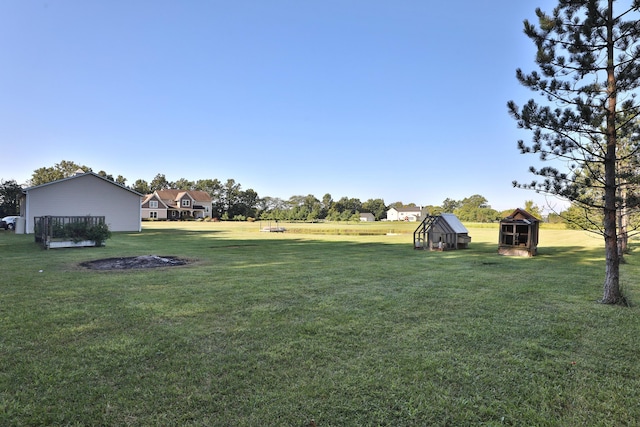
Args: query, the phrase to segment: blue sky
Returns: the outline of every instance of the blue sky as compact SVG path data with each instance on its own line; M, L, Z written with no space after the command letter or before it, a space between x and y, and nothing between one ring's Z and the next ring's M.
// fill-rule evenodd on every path
M36 169L68 160L127 178L127 184L163 173L169 180L217 178L223 182L230 178L261 195L286 199L294 195L349 197L438 206L446 198L459 199L480 193L494 209L502 210L523 206L526 199L544 205L546 198L529 191L512 189L511 180L531 180L527 166L538 163L536 156L519 154L515 141L529 138L507 114L506 104L511 98L522 105L532 95L515 81L515 69L534 70L534 48L522 32L523 19L535 19L535 7L551 10L556 1L429 2L422 0L319 0L155 1L0 0L0 179L25 182Z

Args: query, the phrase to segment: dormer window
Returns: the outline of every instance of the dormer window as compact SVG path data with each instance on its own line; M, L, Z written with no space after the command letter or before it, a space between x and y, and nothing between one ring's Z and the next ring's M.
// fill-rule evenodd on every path
M190 207L190 200L188 199L183 199L181 203L181 206L184 207Z
M153 200L155 201L150 201L149 203L149 207L152 209L157 209L158 207L158 201Z

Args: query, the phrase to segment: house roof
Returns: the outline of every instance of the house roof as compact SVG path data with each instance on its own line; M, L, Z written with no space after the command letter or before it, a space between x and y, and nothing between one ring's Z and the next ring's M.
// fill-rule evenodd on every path
M397 208L393 207L388 210L392 210L391 209L398 211L399 212L420 212L423 210L419 207L414 207L402 206L404 207Z
M143 198L143 195L133 190L114 181L108 179L104 177L93 172L88 172L80 173L82 170L78 170L74 175L64 178L35 186L30 187L23 189L23 195L32 190L37 189L75 179L82 178L88 176L92 176L102 180L108 183L135 194Z
M199 190L190 190L168 189L163 190L156 190L154 194L157 194L159 198L165 201L176 201L183 197L186 194L190 196L194 201L203 202L211 202L211 196L207 192Z
M161 203L166 208L168 207L166 203L159 197L154 193L150 194L147 194L144 198L141 203L141 205L143 205L154 199L155 199Z

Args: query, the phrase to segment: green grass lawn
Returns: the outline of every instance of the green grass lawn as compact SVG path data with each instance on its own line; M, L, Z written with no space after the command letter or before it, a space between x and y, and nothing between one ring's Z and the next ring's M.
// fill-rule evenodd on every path
M622 282L632 307L598 305L604 276L603 240L580 231L541 229L539 256L530 259L497 256L497 228L470 227L471 245L469 250L434 252L412 250L412 232L417 224L285 224L288 233L261 233L257 223L145 223L143 233L115 233L104 248L42 250L31 237L0 231L0 425L5 426L151 426L307 426L312 418L320 426L518 425L523 426L637 425L640 419L640 325L638 314L640 260L633 252L622 267ZM78 264L93 259L151 254L180 256L192 262L186 266L147 270L89 271Z

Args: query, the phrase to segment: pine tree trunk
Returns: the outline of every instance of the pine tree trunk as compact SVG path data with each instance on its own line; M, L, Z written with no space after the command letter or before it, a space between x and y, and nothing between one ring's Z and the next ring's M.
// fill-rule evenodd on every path
M605 229L605 243L606 269L603 298L601 302L605 304L616 304L622 301L622 295L620 291L619 280L619 271L620 259L618 255L618 245L616 233L616 226L615 209L605 213L604 227Z
M608 0L608 6L607 51L608 55L607 74L607 91L609 96L607 108L606 123L606 132L607 144L604 162L605 181L604 198L604 229L606 264L606 270L602 303L609 304L616 304L622 301L619 283L619 273L620 259L618 253L617 224L616 217L617 213L616 204L617 187L616 170L617 166L616 157L617 142L616 121L617 97L617 85L614 66L614 40L613 0Z
M618 244L617 223L616 195L617 191L615 171L616 169L616 161L615 156L616 148L615 144L608 144L604 162L605 170L605 189L604 228L606 267L605 281L604 286L604 293L601 302L607 304L616 304L622 301L622 296L619 285L619 270L620 260Z

